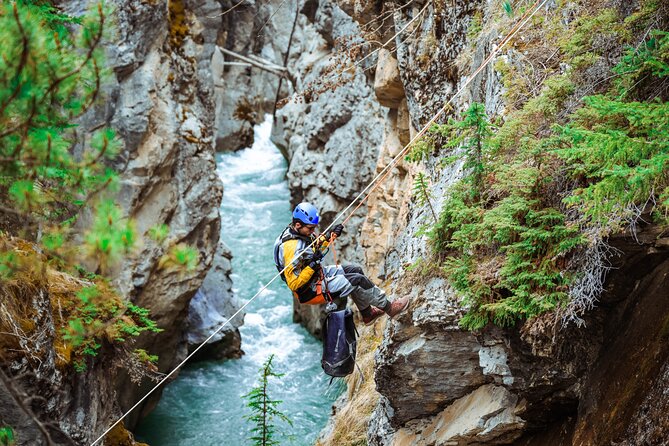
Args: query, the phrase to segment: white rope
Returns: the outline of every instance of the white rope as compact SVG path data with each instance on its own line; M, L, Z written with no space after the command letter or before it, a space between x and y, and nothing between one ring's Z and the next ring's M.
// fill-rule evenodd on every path
M322 233L325 233L332 228L335 224L372 186L389 169L394 166L403 154L417 139L421 137L455 99L461 93L492 59L538 11L548 0L537 0L536 4L541 2L527 18L521 19L520 23L515 30L504 39L501 43L486 59L482 64L467 80L461 87L437 113L432 118L412 140L391 161L382 171L377 174L365 188L347 207L338 214L332 222ZM288 266L287 265L279 272L250 299L229 318L170 372L166 375L146 394L90 445L96 445L101 440L130 413L142 403L156 390L216 335L233 319L256 298L271 284L284 273ZM297 259L301 253L296 253L289 265ZM316 241L315 239L305 250L313 247Z

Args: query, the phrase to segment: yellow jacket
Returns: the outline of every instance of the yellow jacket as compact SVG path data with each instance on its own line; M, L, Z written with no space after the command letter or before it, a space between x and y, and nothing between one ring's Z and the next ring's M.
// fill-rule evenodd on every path
M284 231L275 242L275 261L277 269L281 271L286 267L282 276L290 289L297 292L310 282L315 272L304 260L303 256L303 252L308 249L315 253L315 244L309 248L309 245L315 240L320 239L317 242L322 250L327 248L329 243L323 235L308 237L300 235L289 226Z

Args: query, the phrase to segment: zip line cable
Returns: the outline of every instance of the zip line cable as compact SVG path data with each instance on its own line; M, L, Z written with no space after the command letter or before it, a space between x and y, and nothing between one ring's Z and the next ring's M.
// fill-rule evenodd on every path
M376 188L388 175L390 170L412 146L431 126L472 81L517 33L538 11L548 0L537 0L525 13L518 22L473 74L469 76L462 86L411 140L390 162L356 197L347 207L338 214L332 222L322 233L329 231L335 224L363 195L367 194L347 217L342 221L344 225L353 214L366 200ZM283 274L290 264L300 257L303 252L313 247L318 239L317 237L305 250L295 254L290 263L279 272L252 297L207 338L191 353L167 374L136 403L129 409L89 446L94 446L101 440L129 414L142 403L215 336L233 319L238 315L279 277Z

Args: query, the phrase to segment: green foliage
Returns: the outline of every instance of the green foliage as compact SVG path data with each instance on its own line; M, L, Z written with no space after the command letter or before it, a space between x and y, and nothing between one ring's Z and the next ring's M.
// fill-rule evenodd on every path
M460 323L471 330L481 328L491 321L502 326L513 325L517 320L535 316L553 308L566 300L569 278L562 273L565 255L583 243L578 228L566 224L563 213L542 203L537 169L515 164L507 169L497 168L504 172L506 184L494 186L506 190L506 197L485 205L472 199L465 182L460 183L446 201L438 223L432 234L433 247L439 252L447 254L443 269L451 283L461 294L469 310Z
M483 19L481 11L476 11L471 17L467 30L467 39L470 41L476 39L482 30L482 23Z
M509 0L505 0L503 3L503 7L504 11L508 17L513 17L514 13L513 6L512 6L510 1Z
M568 205L578 207L588 223L604 229L606 234L619 229L636 212L635 208L644 206L646 202L658 202L655 208L657 215L666 217L669 207L669 103L658 98L650 101L637 101L633 99L640 89L646 89L650 85L656 85L663 79L669 77L669 32L653 31L649 39L637 50L629 50L614 71L619 75L610 94L585 97L585 106L576 113L569 124L561 128L562 146L558 153L567 163L573 177L578 180L580 185L566 201Z
M435 124L427 131L425 135L414 143L405 158L406 161L416 163L427 159L435 152L435 140L434 136L438 130L439 126Z
M103 338L116 342L124 342L129 337L137 336L146 331L155 332L161 331L149 316L149 310L137 306L129 302L123 302L105 282L101 281L96 284L82 288L76 293L77 302L66 310L70 312L67 326L63 334L63 340L73 347L73 361L77 370L82 371L86 369L85 358L97 356Z
M16 253L10 251L6 252L0 251L0 279L7 280L15 274L18 269L19 265L19 261Z
M164 242L167 238L169 234L169 227L165 224L160 224L162 225L157 225L150 228L148 234L150 238L160 244Z
M153 355L149 354L146 350L142 349L136 349L135 348L134 353L138 359L142 362L146 363L157 364L158 360L159 359L157 355Z
M292 421L276 408L282 401L271 399L268 392L269 377L281 378L284 375L274 372L272 365L274 355L270 355L259 371L260 375L257 386L244 396L247 401L247 405L251 410L253 414L244 417L252 422L254 426L251 430L252 434L250 438L256 446L265 446L278 445L281 443L275 439L275 427L273 422L276 417L292 426Z
M641 82L645 81L651 83L656 80L669 77L669 31L653 30L650 34L649 39L641 43L638 49L630 49L623 56L620 63L612 71L619 76L614 79L614 87L621 100L633 94L635 88L639 88Z
M75 151L76 138L74 122L98 100L101 85L109 73L105 68L101 43L105 36L107 12L101 3L86 16L76 19L60 13L47 1L23 1L18 3L6 2L0 5L0 39L3 43L0 73L0 197L7 197L8 211L16 215L22 223L24 237L40 228L47 253L59 250L67 244L71 228L81 210L100 192L115 181L116 175L104 162L117 154L121 144L111 129L104 128L96 131Z
M15 445L15 440L14 433L12 428L8 426L0 427L0 446L11 446Z
M53 318L61 323L56 342L60 360L72 362L76 370L85 370L87 358L97 355L104 341L122 342L145 331L159 331L146 310L123 300L101 275L107 274L139 243L135 225L111 199L118 182L118 175L111 167L123 144L112 129L101 128L83 136L76 123L100 100L103 84L111 73L106 69L102 44L109 30L109 10L101 3L95 4L91 11L78 18L62 13L48 0L21 0L0 3L0 171L0 198L3 212L15 218L3 220L0 235L0 279L15 281L59 281L58 312ZM177 268L192 269L197 263L197 251L181 243L170 248L165 256ZM151 229L150 236L161 245L170 233L166 225ZM52 268L68 274L52 274ZM28 241L19 247L17 240Z
M179 243L170 247L165 255L160 259L159 266L162 268L176 267L182 271L193 271L197 266L199 259L199 254L197 250L183 243Z
M86 234L85 241L85 247L89 255L94 258L100 259L102 269L104 272L109 264L118 262L134 245L136 241L136 233L133 222L124 218L121 209L110 200L103 200L96 207L95 217L90 231Z
M119 332L132 336L136 336L145 331L157 333L162 331L150 317L150 313L149 310L135 305L131 303L127 303L127 312L126 314L131 320L121 320L117 322L118 326Z
M459 121L452 121L433 130L450 139L443 147L452 151L444 163L463 160L468 175L450 190L436 225L429 232L433 249L443 261L443 270L452 285L459 291L468 310L460 324L476 330L491 322L503 326L550 311L566 303L576 272L568 269L570 258L588 245L587 234L607 235L619 230L641 208L655 212L655 217L666 224L669 211L669 112L665 83L669 73L669 32L652 30L644 43L626 52L613 70L615 78L608 92L583 98L582 107L570 114L562 115L565 102L573 100L574 84L570 72L548 78L540 95L529 100L498 129L491 127L482 111L473 105ZM611 24L616 16L612 11L602 11L595 21L578 23L578 33L570 38L566 53L574 58L584 56L592 46L592 33ZM570 176L569 189L565 190L564 174ZM619 30L609 29L611 36Z
M596 16L586 15L578 17L568 33L564 33L559 41L560 47L566 57L565 61L577 69L583 69L594 64L599 57L607 57L608 55L602 52L604 48L597 48L596 41L600 42L610 38L615 38L622 33L624 29L621 25L618 13L615 8L606 8L598 10Z
M20 211L29 209L43 218L66 206L74 194L83 194L108 180L108 169L101 163L92 163L92 160L113 156L119 144L110 129L103 129L94 134L81 159L76 159L69 150L74 142L74 126L70 123L85 112L98 97L100 85L106 75L100 43L104 36L105 13L102 6L83 18L78 32L69 39L60 39L50 28L49 22L68 23L65 17L48 13L53 7L42 4L35 6L30 3L4 3L0 8L0 38L3 42L2 52L4 63L0 65L0 145L0 151L3 161L0 165L0 174L16 180L10 185L11 195ZM32 201L39 196L38 203Z
M427 205L430 209L436 223L437 217L431 203L432 195L429 189L429 181L423 172L419 172L416 176L413 186L413 195L419 205L423 206Z
M483 182L489 151L485 144L486 139L492 134L490 123L486 115L483 104L477 103L472 103L464 115L463 119L459 121L451 119L447 125L441 126L439 130L443 136L448 137L448 141L444 147L458 152L445 160L450 163L457 159L464 159L463 167L469 174L464 181L470 185L471 199L478 199L482 191Z

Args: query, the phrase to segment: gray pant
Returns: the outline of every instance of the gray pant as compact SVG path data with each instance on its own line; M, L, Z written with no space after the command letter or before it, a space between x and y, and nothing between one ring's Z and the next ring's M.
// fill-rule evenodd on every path
M333 265L323 266L324 275L328 290L331 294L333 298L350 296L360 311L367 309L371 305L383 309L388 305L388 301L383 290L373 284L363 273L362 268L354 265L339 266Z

